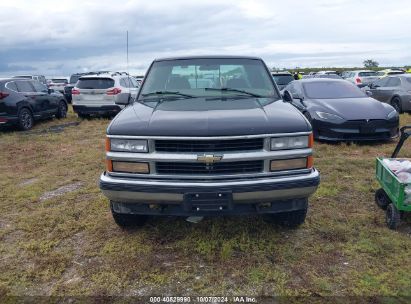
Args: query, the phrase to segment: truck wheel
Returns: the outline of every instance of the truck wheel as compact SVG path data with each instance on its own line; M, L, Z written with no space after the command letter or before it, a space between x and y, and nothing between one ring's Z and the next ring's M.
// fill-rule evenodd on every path
M148 218L148 216L144 215L127 214L123 214L115 212L113 208L113 204L114 203L110 202L110 207L113 219L117 225L123 228L132 227L140 227L144 225Z
M401 219L400 213L394 204L390 203L387 208L386 211L386 223L389 229L396 230L400 223L400 217Z
M59 104L58 109L56 114L56 118L60 119L68 117L67 116L67 106L65 102L64 101L60 101Z
M386 210L388 206L391 202L385 191L381 188L377 190L375 194L375 201L378 207L379 207L384 210Z
M307 209L303 209L299 210L287 212L269 215L270 217L270 222L272 222L281 226L291 228L295 228L299 226L304 223L306 217L307 211Z
M18 117L18 126L20 130L24 131L28 130L32 128L34 124L34 120L33 116L31 112L28 108L24 108L20 110Z

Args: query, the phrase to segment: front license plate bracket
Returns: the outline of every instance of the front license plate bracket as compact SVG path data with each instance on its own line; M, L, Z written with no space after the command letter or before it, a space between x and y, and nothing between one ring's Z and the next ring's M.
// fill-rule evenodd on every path
M184 208L186 211L203 212L213 212L217 211L231 210L232 206L233 196L231 192L198 192L194 193L186 193L184 196Z

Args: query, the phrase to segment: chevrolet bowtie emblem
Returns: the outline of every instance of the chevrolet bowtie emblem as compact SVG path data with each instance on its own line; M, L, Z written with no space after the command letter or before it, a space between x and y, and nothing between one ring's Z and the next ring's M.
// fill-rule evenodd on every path
M202 162L208 164L212 164L221 160L224 157L217 155L201 155L197 156L197 161Z

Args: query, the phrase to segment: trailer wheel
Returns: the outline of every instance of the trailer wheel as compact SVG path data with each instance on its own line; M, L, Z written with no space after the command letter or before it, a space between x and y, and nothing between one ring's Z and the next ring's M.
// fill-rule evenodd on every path
M396 208L394 204L390 203L387 208L386 211L386 223L389 229L395 230L399 226L401 217L401 215L397 208Z
M388 206L391 202L385 191L381 188L377 190L375 194L375 201L378 207L379 207L384 210L386 210Z

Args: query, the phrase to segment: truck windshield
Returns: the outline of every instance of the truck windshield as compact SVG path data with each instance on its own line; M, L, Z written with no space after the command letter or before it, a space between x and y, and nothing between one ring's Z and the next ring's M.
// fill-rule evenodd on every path
M274 87L269 74L261 60L238 58L206 58L202 59L183 59L158 61L154 62L144 82L139 99L140 101L147 98L153 98L156 92L160 92L159 96L164 97L166 92L176 92L196 97L208 97L241 95L276 98L280 99Z

